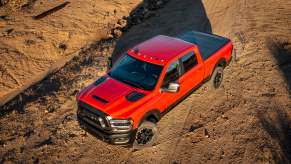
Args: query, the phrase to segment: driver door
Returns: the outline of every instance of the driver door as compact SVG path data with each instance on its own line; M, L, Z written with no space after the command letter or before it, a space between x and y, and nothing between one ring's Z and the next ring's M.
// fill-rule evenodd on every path
M181 74L181 68L179 60L177 60L173 62L168 68L165 75L161 88L166 88L168 87L170 82L178 82ZM173 93L162 91L161 90L160 103L163 108L163 112L176 102L182 95L180 91L176 92L177 93Z

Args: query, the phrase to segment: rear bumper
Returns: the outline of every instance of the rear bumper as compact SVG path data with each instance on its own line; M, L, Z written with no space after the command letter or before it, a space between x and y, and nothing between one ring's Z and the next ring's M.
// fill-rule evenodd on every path
M78 115L78 120L81 127L83 129L87 131L97 137L106 142L111 143L109 144L127 145L131 144L133 141L134 136L135 134L135 130L130 131L126 133L116 133L108 132L103 130L98 127L94 126L94 122L93 124L92 121L82 117Z

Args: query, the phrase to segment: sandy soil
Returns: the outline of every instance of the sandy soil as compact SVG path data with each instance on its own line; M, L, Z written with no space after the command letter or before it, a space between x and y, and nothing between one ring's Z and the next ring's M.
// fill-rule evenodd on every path
M63 66L72 56L77 54L78 50L91 42L110 37L111 30L123 16L128 16L130 12L142 1L140 0L128 0L124 1L112 0L99 0L98 2L90 0L78 0L72 1L63 8L48 15L42 18L34 19L34 17L54 7L66 2L62 0L49 1L43 0L38 0L29 6L24 7L15 11L11 11L9 7L4 6L0 8L0 59L1 57L0 66L1 73L0 76L0 105L2 105L26 88L40 80L55 70Z
M0 163L6 161L21 162L64 163L68 162L91 163L223 163L291 163L291 157L291 31L291 2L287 0L254 1L216 0L193 1L189 0L171 0L161 9L152 11L153 16L145 20L133 18L129 21L138 22L135 26L127 28L119 40L112 39L94 43L89 47L83 50L61 70L50 76L40 83L30 88L10 103L2 108L0 134ZM114 59L117 59L120 53L130 46L157 34L175 35L186 30L196 30L215 33L226 36L232 39L237 53L237 61L225 69L225 77L223 85L220 89L214 91L208 89L206 85L196 91L164 117L158 124L160 131L158 144L150 148L137 151L119 146L109 145L80 129L76 120L74 104L75 100L74 96L78 89L93 81L106 71L106 59L112 52Z

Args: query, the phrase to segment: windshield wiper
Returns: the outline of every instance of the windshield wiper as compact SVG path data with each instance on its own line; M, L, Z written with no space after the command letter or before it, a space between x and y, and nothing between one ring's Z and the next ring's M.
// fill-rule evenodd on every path
M137 83L124 79L120 80L122 81L137 88L142 88L140 89L146 90L145 87L144 87L141 85Z
M117 80L127 84L135 87L138 88L145 90L147 90L145 87L137 83L124 79L113 76L110 72L106 73L111 77Z

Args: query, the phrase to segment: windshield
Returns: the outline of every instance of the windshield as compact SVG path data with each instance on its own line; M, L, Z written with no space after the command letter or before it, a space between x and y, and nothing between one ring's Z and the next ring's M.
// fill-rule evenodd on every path
M118 61L108 74L113 78L117 80L132 86L135 87L146 90L153 90L155 87L159 77L162 70L162 66L157 65L142 61L130 56L127 54Z

